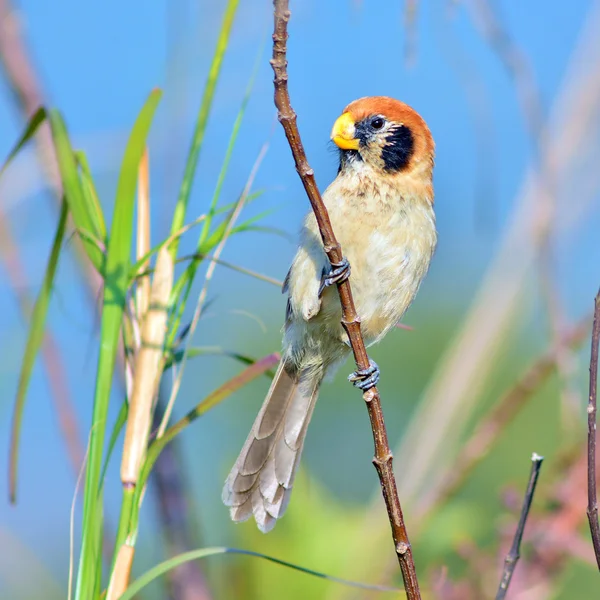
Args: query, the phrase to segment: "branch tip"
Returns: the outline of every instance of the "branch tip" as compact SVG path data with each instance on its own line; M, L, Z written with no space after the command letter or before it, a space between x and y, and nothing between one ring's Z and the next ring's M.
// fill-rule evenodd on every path
M496 600L504 600L520 555L520 547L522 540L525 526L531 506L541 467L544 457L534 452L531 458L532 466L519 520L513 541L510 549L506 557L503 571L497 594L496 595Z

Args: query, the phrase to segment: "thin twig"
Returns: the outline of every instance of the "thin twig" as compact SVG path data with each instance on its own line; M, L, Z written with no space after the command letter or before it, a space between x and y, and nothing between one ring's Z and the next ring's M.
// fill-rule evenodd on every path
M522 508L520 517L511 548L506 558L502 576L498 591L496 595L496 600L503 600L505 597L518 560L520 556L520 547L523 536L525 526L533 498L542 463L544 457L534 453L531 458L532 464L530 476Z
M286 54L288 33L287 28L290 17L289 0L274 0L273 58L271 62L274 72L275 102L278 112L278 117L283 127L294 158L297 170L313 209L326 253L330 262L335 263L342 261L342 251L333 231L329 217L316 184L313 171L306 158L296 121L296 115L291 106L287 84L288 79ZM378 474L393 536L397 558L401 569L408 600L421 599L412 552L405 525L392 466L392 453L390 449L378 389L374 387L363 393L371 423L375 449L374 464ZM369 368L369 360L360 329L360 321L354 306L350 284L348 280L337 283L342 312L342 324L348 336L358 369Z
M596 427L598 359L600 338L600 289L595 299L595 305L591 347L590 370L588 414L588 500L587 513L595 556L598 567L600 570L600 526L598 518L598 512L596 478Z

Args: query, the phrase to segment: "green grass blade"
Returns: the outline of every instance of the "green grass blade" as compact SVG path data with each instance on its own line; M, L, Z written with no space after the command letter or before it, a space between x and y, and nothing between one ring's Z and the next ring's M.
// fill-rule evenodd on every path
M171 234L180 230L184 222L192 186L208 120L225 52L227 48L234 18L237 10L239 0L228 0L221 28L199 111L195 129L185 168L182 182L173 218L171 229ZM171 247L172 257L176 258L179 240L175 239Z
M219 235L211 235L210 241L205 241L203 245L209 250L205 253L198 252L193 258L191 262L174 284L172 295L172 305L176 305L177 299L184 297L177 309L177 316L172 333L178 330L180 323L181 315L183 314L193 279L200 263L208 252L214 248L221 240L240 200L240 198L234 202L216 211L215 215L227 208L229 212L225 219L218 227ZM264 193L264 190L260 190L247 196L246 203L259 197ZM173 343L171 338L168 343Z
M280 237L286 240L291 242L294 238L289 233L284 230L280 228L270 226L252 225L248 224L239 226L232 229L232 233L249 232L255 232L264 233Z
M106 242L107 231L103 212L95 186L87 158L83 151L75 151L75 155L77 163L80 169L82 189L85 196L87 206L90 208L90 214L95 230L104 243Z
M93 208L88 204L79 175L74 151L72 147L64 121L60 113L54 109L49 112L49 118L64 192L76 229L86 231L99 240L104 238L95 226L93 215ZM97 271L102 273L104 266L104 256L95 245L82 238L83 246L87 255Z
M101 322L100 342L88 462L86 472L83 518L83 533L76 592L76 600L87 600L93 597L94 583L97 579L97 557L100 550L98 536L94 534L98 529L102 508L98 503L102 458L109 401L127 291L130 283L130 263L133 232L133 220L138 169L154 114L161 95L160 90L153 90L139 114L131 132L122 163L116 194L113 218L107 250L103 304Z
M234 213L234 208L227 217L214 231L211 235L198 249L199 254L204 255L208 253L220 243L227 231L229 224ZM248 219L244 222L230 229L230 235L244 231L252 225L273 212L274 209L268 209Z
M184 226L176 233L166 238L149 250L146 254L141 257L133 264L131 269L132 277L138 277L147 275L153 272L153 269L148 269L141 273L140 270L145 263L155 254L157 254L162 247L169 244L174 240L180 237L192 228L202 222L206 217L206 215L201 215L193 221Z
M25 145L35 134L38 128L47 118L47 112L45 108L41 107L31 116L27 124L23 133L18 141L8 155L0 169L0 176L2 176L12 161Z
M157 578L184 563L216 555L232 554L243 555L262 559L309 575L351 587L373 591L402 593L402 589L394 587L374 585L357 582L331 576L326 574L257 552L240 549L223 547L208 547L186 552L160 563L135 580L119 598L119 600L130 600L145 587Z
M9 493L11 502L15 502L16 496L18 457L19 441L23 413L27 391L35 361L45 334L45 325L49 303L61 249L65 233L68 210L66 202L63 198L59 220L41 289L38 295L33 309L25 351L21 366L12 422L9 458Z
M128 402L124 401L121 406L119 413L113 427L109 440L106 454L102 468L100 478L100 485L103 485L112 454L116 445L116 443L120 435L127 420L128 410Z
M254 364L258 361L252 357L231 351L229 351L217 346L208 346L204 347L191 347L187 349L187 359L188 359L200 356L223 356L231 358L246 365L250 365ZM186 352L185 350L178 350L172 354L168 361L165 364L165 371L175 364L179 364L183 359ZM272 378L274 374L272 371L265 371L265 376Z
M197 246L201 248L210 231L213 217L216 213L218 202L238 136L248 103L250 99L259 67L260 67L264 47L263 43L259 51L252 74L248 83L243 100L235 120L223 163L220 171L211 202L207 218L203 226Z
M199 259L204 259L210 262L214 262L219 265L262 281L272 284L281 289L283 285L283 282L274 278L262 274L252 270L240 266L230 262L218 259L211 255L199 255L195 254L190 256L183 256L178 259L177 263L185 262L191 260Z
M217 235L212 235L210 240L206 240L210 233L213 218L223 210L216 207L218 203L233 151L251 94L263 51L262 46L258 53L254 69L249 80L243 100L235 120L228 144L224 161L220 171L208 214L197 243L197 257L192 260L174 286L172 295L174 307L182 299L175 313L173 331L177 330L187 302L192 283L202 258L201 254L205 254L217 245L224 235L234 210L240 199L227 207L230 211L229 218L219 225ZM260 196L263 192L259 191L249 196L246 201L249 202Z
M139 271L142 265L145 263L165 245L169 244L175 239L180 237L197 225L206 219L206 215L202 215L181 228L178 232L168 237L150 249L145 255L140 258L132 265L131 270L132 276L139 276ZM235 201L216 209L213 216L216 216L232 210L237 204L239 200ZM249 195L246 200L246 205L263 195L265 191L261 189ZM152 269L142 274L146 275L152 272ZM192 260L195 256L192 256L187 259ZM181 262L182 259L179 259L175 262ZM201 257L195 257L201 260Z

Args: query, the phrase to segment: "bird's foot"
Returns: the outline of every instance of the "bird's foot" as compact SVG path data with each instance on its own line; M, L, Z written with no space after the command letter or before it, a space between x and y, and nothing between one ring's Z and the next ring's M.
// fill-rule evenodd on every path
M343 282L349 278L351 269L349 261L344 256L340 263L331 263L331 271L323 273L319 290L319 297L321 296L325 288L335 284Z
M371 358L369 361L370 366L366 369L357 370L348 376L348 380L353 383L354 386L359 388L364 392L371 388L376 386L380 377L380 370L378 366Z

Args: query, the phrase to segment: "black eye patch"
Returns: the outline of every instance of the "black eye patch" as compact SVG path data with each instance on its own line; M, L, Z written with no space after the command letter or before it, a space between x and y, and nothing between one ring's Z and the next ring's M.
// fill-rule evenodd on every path
M411 130L407 127L403 125L392 127L385 138L385 144L383 145L381 157L384 163L384 169L388 172L398 172L406 168L414 152L414 139Z

